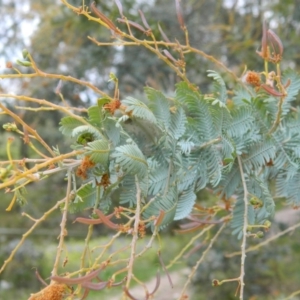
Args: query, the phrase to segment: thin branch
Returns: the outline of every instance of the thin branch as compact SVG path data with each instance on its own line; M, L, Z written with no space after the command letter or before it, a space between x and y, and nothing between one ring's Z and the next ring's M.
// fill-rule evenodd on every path
M25 232L22 236L21 240L19 242L12 251L9 256L4 262L0 270L0 274L4 271L7 265L11 262L14 257L16 253L22 245L26 239L34 230L37 226L45 220L46 220L47 217L57 209L65 202L65 198L56 203L55 205L43 214L41 218L35 220L35 222L31 227L30 229Z
M268 239L260 243L250 247L245 250L245 253L255 251L267 245L271 242L288 233L295 230L299 227L300 227L300 222L296 224L279 233L274 235ZM237 251L239 252L235 252L224 255L229 258L232 257L239 255L241 255L241 251Z
M185 299L185 292L192 279L200 265L203 261L209 251L218 237L225 227L227 223L223 223L222 225L214 236L211 240L209 244L205 250L202 254L200 258L196 263L192 269L188 277L188 280L186 281L184 286L178 299L178 300L183 299Z
M283 300L296 299L294 297L300 294L300 290L294 292L286 298Z
M71 76L67 76L59 74L46 73L39 70L38 71L38 72L26 74L27 73L15 74L0 74L0 79L11 78L28 78L43 77L53 79L59 79L59 80L72 82L80 85L88 87L96 93L101 95L101 96L106 98L111 99L111 97L101 90L96 87L91 83L90 82L78 79Z
M73 151L69 153L63 154L53 158L49 159L46 161L42 163L36 165L32 168L27 170L20 174L9 179L1 184L0 185L0 189L14 185L15 183L21 179L26 178L31 175L38 172L41 169L48 167L65 159L74 156L78 156L76 155L82 154L83 150L76 150L78 151Z
M133 267L135 259L136 253L136 247L138 239L138 230L140 221L141 205L141 190L139 184L139 182L137 176L135 178L137 192L136 193L136 207L134 223L132 234L133 235L131 245L131 252L128 265L127 267L128 271L126 284L125 287L128 291L129 288L133 273Z
M216 225L211 225L206 227L200 232L200 233L196 235L192 238L190 240L186 245L185 247L181 249L180 253L166 266L167 269L173 266L183 255L193 243L197 240L206 232L213 228Z
M243 197L244 202L243 229L243 234L241 248L241 265L240 278L240 300L243 300L244 294L244 288L245 284L244 281L245 269L246 249L247 232L248 222L248 192L245 178L242 163L240 156L237 156L240 171L241 177L244 193L244 199Z
M68 206L70 201L71 187L72 176L71 169L69 169L68 172L68 179L66 196L63 210L62 211L62 218L60 226L61 228L59 239L59 243L58 243L56 256L55 260L51 274L53 276L57 275L58 267L62 251L63 251L64 241L64 237L65 237L67 233L66 226L68 210Z
M51 148L48 145L39 135L36 130L33 129L28 125L17 115L0 103L0 108L13 118L16 122L20 123L24 128L34 136L53 157L55 156L55 154ZM0 97L2 96L0 93Z

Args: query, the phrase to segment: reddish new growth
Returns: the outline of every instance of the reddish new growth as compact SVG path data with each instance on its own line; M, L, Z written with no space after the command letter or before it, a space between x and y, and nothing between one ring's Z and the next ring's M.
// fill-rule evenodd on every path
M89 156L85 156L82 161L80 166L78 168L76 172L76 174L79 178L80 177L85 180L86 178L87 180L87 173L88 169L89 169L95 166L95 163L92 161L91 161Z
M261 81L260 74L256 72L252 71L248 71L250 72L247 72L246 78L246 82L249 84L253 85L255 87L259 87L261 83Z
M120 108L121 104L121 101L119 99L115 99L113 100L108 103L104 105L104 109L108 110L112 115L113 115L115 111L119 108Z

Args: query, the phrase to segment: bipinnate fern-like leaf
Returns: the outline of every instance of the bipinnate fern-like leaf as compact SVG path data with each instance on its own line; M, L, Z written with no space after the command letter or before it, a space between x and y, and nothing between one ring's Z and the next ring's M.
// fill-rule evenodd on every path
M260 142L255 144L251 147L250 148L247 157L243 159L243 161L245 168L249 171L252 169L257 170L264 165L275 158L276 152L276 148L272 140L265 140L264 142Z
M107 140L97 140L86 144L88 145L84 148L88 151L87 154L88 155L89 155L91 160L96 163L99 163L103 165L107 165L109 156L110 148L109 144Z
M167 193L156 197L155 198L154 200L143 213L143 219L148 219L153 216L158 217L161 211L162 211L164 216L162 221L161 221L159 225L159 229L162 229L171 223L174 219L176 212L177 205L178 201L178 195L177 190L175 186L173 186L168 189ZM152 229L154 225L154 222L152 222Z
M254 123L254 118L251 111L251 107L243 106L233 110L231 114L232 116L232 120L227 128L226 128L228 133L231 137L235 137L242 136L253 127Z
M289 178L286 176L286 172L282 172L277 176L276 181L276 194L277 196L286 198L288 204L293 206L297 208L298 207L300 206L300 172L298 171L294 176Z
M96 105L88 108L88 118L90 123L95 126L101 126L102 121L103 117L102 108L97 105Z
M126 175L123 180L122 182L122 186L120 189L120 204L123 205L127 205L131 208L135 206L136 204L136 193L135 176L131 175Z
M249 86L246 88L242 86L238 86L236 90L234 91L234 95L232 99L233 103L238 107L246 105L244 104L246 103L250 104L252 97L253 93L253 89Z
M171 114L171 118L170 122L169 131L176 140L177 140L182 137L185 132L185 126L187 122L187 119L184 111L182 107L178 107L176 111L175 112Z
M157 167L157 168L150 171L149 178L149 195L157 195L158 193L162 193L166 188L166 186L168 182L170 174L169 173L169 167L164 165Z
M195 166L191 166L188 170L186 169L180 170L180 172L178 172L178 189L180 192L185 190L191 187L196 182L198 175L198 170L197 165Z
M222 170L223 166L220 153L216 148L215 146L212 146L208 148L204 148L202 156L205 161L208 176L211 183L213 187L217 186L221 179L222 175Z
M291 106L291 102L295 100L299 92L300 88L300 75L296 73L293 70L289 69L284 72L284 73L282 77L282 82L286 85L288 81L290 83L289 84L287 88L286 87L287 95L284 99L282 110L282 115L287 115L290 111Z
M125 173L133 175L137 175L141 177L145 175L147 173L148 165L146 160L142 152L137 146L138 145L130 144L126 144L128 145L123 145L115 148L115 150L111 157L115 159L116 163L120 165L122 169Z
M79 120L72 117L67 116L67 117L62 118L60 122L60 126L59 130L65 135L67 136L71 136L74 129L78 127L83 125L83 123Z
M214 92L216 97L214 101L218 101L224 104L226 103L227 97L227 91L225 83L222 77L216 72L212 70L208 70L207 73L208 73L207 77L212 77L214 80Z
M91 183L87 183L79 188L77 191L76 195L75 200L70 203L69 208L69 209L71 213L75 213L93 207L95 203L96 199L97 187L96 187Z
M191 212L195 203L196 199L196 196L194 192L194 188L192 187L187 190L183 191L179 196L177 206L175 215L174 220L178 220L186 218Z
M82 125L77 127L72 130L71 137L75 137L77 138L81 135L88 133L92 135L94 139L101 139L103 136L100 131L91 125Z
M147 105L141 101L132 97L128 97L123 100L122 99L122 104L126 105L126 112L132 115L132 116L140 118L148 121L152 123L156 123L157 121L154 114L153 113Z
M108 99L100 99L97 105L88 108L88 119L70 117L62 118L60 130L66 135L78 138L86 134L87 138L80 146L97 165L88 178L89 182L95 182L105 169L110 175L112 190L102 195L107 207L111 204L110 194L119 195L120 204L133 208L136 204L136 195L135 176L139 179L143 201L152 201L143 213L143 220L160 216L159 228L163 228L173 221L187 217L191 212L196 200L196 194L204 188L209 187L223 199L236 199L231 222L232 232L241 238L243 233L245 207L244 200L244 192L248 195L247 202L252 196L260 200L262 205L254 206L247 203L248 212L247 219L249 224L261 224L274 214L275 207L272 194L269 187L269 181L274 179L277 196L285 197L290 204L300 207L300 112L291 111L291 104L296 98L300 89L300 76L292 71L285 72L282 78L283 84L290 83L286 88L288 94L284 99L280 122L273 132L269 132L278 114L278 99L266 93L257 91L249 86L244 86L237 89L233 98L227 93L225 83L219 74L214 71L209 71L208 76L214 79L214 95L202 95L197 87L185 82L177 83L175 98L168 98L161 92L148 87L144 89L149 101L144 102L131 97L122 100L126 113L120 117L108 115L102 108ZM76 211L91 207L95 204L97 186L88 183L82 186L78 191L74 202L70 203L70 209ZM245 177L248 191L244 191L241 178L241 168ZM143 133L150 129L151 140L144 142ZM133 126L129 126L125 121L133 118ZM241 159L242 168L238 165L237 154ZM132 130L138 125L138 130ZM152 222L152 227L158 225Z
M165 129L169 127L170 119L170 107L169 100L167 99L163 93L152 88L148 87L147 86L144 90L149 100L149 107L153 113L159 123L164 125Z
M245 206L243 196L243 194L240 194L237 199L233 210L233 216L230 224L232 229L232 235L237 235L237 239L241 239L243 235L244 218L245 210ZM253 206L249 205L248 204L248 208L247 221L248 225L253 225L255 222L255 214Z
M104 132L108 138L113 144L115 146L117 146L119 144L121 137L121 130L120 125L116 126L116 120L112 119L107 117L108 118L105 118L102 124L103 124Z
M217 132L213 122L213 118L209 108L209 102L205 101L203 96L198 93L199 92L189 90L184 99L182 94L185 89L188 88L187 86L182 84L183 85L178 85L176 92L176 98L180 98L178 100L183 102L184 107L186 111L186 115L193 119L193 126L196 130L196 134L200 136L203 142L209 141L217 137Z

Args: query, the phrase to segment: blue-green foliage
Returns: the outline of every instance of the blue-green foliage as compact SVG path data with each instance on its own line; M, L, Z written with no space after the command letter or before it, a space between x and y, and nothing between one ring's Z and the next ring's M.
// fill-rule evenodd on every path
M128 97L121 102L124 108L122 117L115 116L106 111L104 105L109 100L100 98L97 105L89 107L87 119L66 117L61 120L61 130L65 135L85 141L75 148L83 150L83 155L88 156L95 163L94 172L89 172L87 183L78 189L76 198L71 207L74 212L95 205L96 189L102 174L109 174L110 185L101 195L100 205L108 207L111 203L111 195L116 194L120 205L134 208L137 200L137 182L141 190L142 206L150 203L143 211L143 218L147 219L164 214L160 229L173 221L185 218L190 214L197 199L197 192L205 188L210 188L223 199L236 199L232 217L233 232L241 238L244 219L244 192L241 177L241 169L247 185L248 200L253 196L263 202L259 207L248 204L248 224L261 224L274 215L275 206L269 184L270 180L274 179L277 196L286 197L289 203L295 206L300 206L300 113L291 112L291 108L300 88L300 76L289 70L283 76L283 82L289 82L288 93L282 108L281 122L275 130L269 131L276 119L278 110L278 99L261 92L257 93L249 87L239 86L233 97L229 99L224 81L215 71L209 71L208 76L214 79L213 94L208 96L201 94L197 88L185 82L178 83L173 97L167 97L161 92L148 87L144 89L148 101ZM228 99L234 104L227 106ZM238 155L242 165L238 165Z

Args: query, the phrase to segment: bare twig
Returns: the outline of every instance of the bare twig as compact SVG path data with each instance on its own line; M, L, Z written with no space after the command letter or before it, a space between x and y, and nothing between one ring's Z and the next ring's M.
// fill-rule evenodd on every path
M134 225L132 233L131 252L128 265L127 267L128 271L126 284L125 286L128 291L130 284L132 278L134 261L135 261L136 251L136 246L138 239L138 230L140 222L141 204L141 190L139 184L138 178L136 175L135 179L136 185L136 209L135 214Z
M183 255L196 240L200 238L203 234L213 228L216 225L212 225L205 227L203 230L192 238L190 240L186 245L185 247L181 249L180 253L167 265L167 269L173 266Z
M48 145L39 135L36 130L33 129L29 126L17 115L0 103L0 108L13 118L16 122L20 123L24 128L34 136L53 157L55 156L55 154L51 148ZM2 96L0 93L0 97Z
M248 191L244 174L242 163L240 156L237 156L243 187L244 193L244 199L243 197L244 202L243 229L243 234L241 248L241 270L239 279L240 283L240 300L243 300L244 294L244 285L245 287L244 279L245 271L244 266L245 268L246 250L247 233L248 221Z
M72 179L71 175L71 171L69 168L68 173L68 179L66 196L63 210L62 211L62 218L60 226L61 228L59 239L59 243L58 243L56 256L55 260L51 274L53 276L57 275L57 272L60 259L63 249L64 241L64 237L65 237L67 232L66 230L66 226L68 210L68 206L70 201L71 187L71 179Z
M188 280L186 281L184 286L178 299L179 300L184 299L185 293L187 288L196 272L198 268L204 259L214 243L217 239L221 232L222 232L226 225L226 223L223 223L222 225L214 236L211 240L209 244L205 250L202 254L200 258L193 267L188 277Z
M35 223L31 226L32 227L23 234L21 239L14 249L12 251L9 256L4 262L0 270L0 274L3 272L7 265L11 262L14 257L14 256L19 249L22 245L26 239L34 230L37 226L45 220L47 220L45 219L65 202L65 198L56 203L55 205L43 214L41 218L35 220Z
M251 252L259 249L267 245L271 242L288 233L295 230L300 227L300 222L290 227L283 231L276 234L262 242L253 246L252 246L245 250L245 253ZM237 251L239 252L235 252L227 254L226 253L226 257L233 257L239 255L241 255L241 251Z
M82 150L76 150L78 151L73 151L69 153L59 155L59 156L49 159L43 163L37 164L32 168L25 171L0 184L0 189L14 185L18 181L23 178L27 178L28 176L32 175L42 169L64 160L66 158L72 157L80 154L84 151Z

